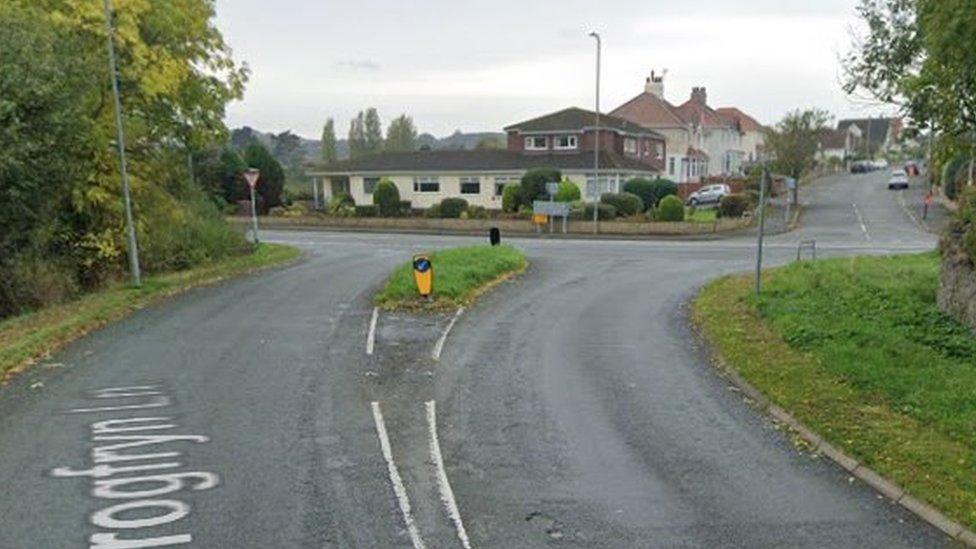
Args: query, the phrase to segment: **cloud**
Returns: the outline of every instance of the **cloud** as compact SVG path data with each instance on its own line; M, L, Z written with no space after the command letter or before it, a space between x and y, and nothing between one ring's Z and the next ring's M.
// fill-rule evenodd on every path
M380 65L375 61L368 59L347 59L345 60L341 60L336 63L337 68L358 71L375 71L380 69Z

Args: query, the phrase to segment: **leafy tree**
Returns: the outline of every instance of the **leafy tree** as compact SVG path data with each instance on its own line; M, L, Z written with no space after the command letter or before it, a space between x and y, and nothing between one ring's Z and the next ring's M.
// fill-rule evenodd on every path
M322 134L322 149L321 156L324 163L329 164L333 164L338 160L337 149L337 141L335 131L334 122L332 118L328 118L324 126Z
M508 184L503 187L502 200L502 208L504 212L513 213L517 211L519 207L519 198L521 191L521 186L514 184Z
M415 141L417 137L417 132L412 119L404 114L391 122L387 130L387 136L385 146L385 150L390 151L412 151L415 147Z
M366 110L363 124L365 153L369 154L381 152L384 144L383 139L382 125L376 109L371 107Z
M816 154L818 150L819 137L826 128L831 118L828 112L818 109L811 109L803 111L797 110L789 113L773 128L766 132L766 146L773 158L772 170L798 179L814 167Z
M493 137L483 137L478 140L475 146L475 150L496 150L505 148L505 143L501 140L497 138Z
M285 179L284 169L281 165L261 143L254 141L245 149L244 160L248 168L254 168L260 170L260 179L256 191L261 200L261 204L264 212L271 208L282 205L281 196Z
M356 117L351 120L348 136L348 144L351 158L358 158L368 153L365 132L365 118L364 114L361 110Z
M552 168L538 168L527 171L523 176L521 180L519 199L519 204L530 208L535 200L548 198L548 194L546 188L546 183L562 181L562 173L558 169Z
M385 217L394 217L400 215L400 195L397 187L394 182L387 178L382 178L378 183L376 188L373 193L373 203L378 207L380 216Z
M635 178L628 181L623 188L625 192L634 194L640 197L645 208L653 208L657 206L661 199L665 196L677 194L677 187L675 183L669 180L661 178L650 180L643 178Z
M241 127L243 128L234 129L231 133L230 141L232 146L239 151L243 151L252 141L258 140L258 134L254 129L248 126Z
M303 159L302 143L302 139L297 135L288 130L279 134L272 136L271 142L272 148L272 153L278 161L290 170L300 170Z
M581 199L581 192L579 187L575 183L568 179L564 179L560 183L556 194L554 200L558 202L573 202Z

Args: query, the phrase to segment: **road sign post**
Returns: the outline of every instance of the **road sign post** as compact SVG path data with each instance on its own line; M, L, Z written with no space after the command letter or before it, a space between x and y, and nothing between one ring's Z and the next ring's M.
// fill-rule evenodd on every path
M755 290L757 297L761 292L761 282L762 270L764 237L765 219L766 200L768 180L768 166L764 161L760 185L759 212L759 221L756 264L755 283Z
M419 254L414 256L412 265L414 273L414 277L418 292L420 296L429 299L432 293L433 287L433 270L431 260L429 256L423 254Z
M260 170L254 168L250 168L244 172L245 179L249 187L250 191L253 235L254 243L257 244L260 242L258 224L256 212L256 189L260 176Z

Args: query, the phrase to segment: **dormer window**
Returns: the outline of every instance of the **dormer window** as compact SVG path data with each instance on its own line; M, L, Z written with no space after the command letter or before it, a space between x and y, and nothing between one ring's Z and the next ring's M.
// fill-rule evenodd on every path
M635 156L638 154L638 147L637 140L632 138L625 138L624 141L624 153L628 155Z
M534 136L530 137L526 137L525 142L525 150L536 151L547 150L548 148L547 138L543 136Z
M554 149L559 150L572 150L576 149L578 145L578 141L576 136L572 135L568 135L566 136L557 136L554 140Z

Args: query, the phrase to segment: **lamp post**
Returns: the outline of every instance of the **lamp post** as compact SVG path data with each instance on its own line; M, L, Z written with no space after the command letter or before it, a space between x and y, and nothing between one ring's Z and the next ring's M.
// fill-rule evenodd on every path
M120 161L121 182L126 222L126 228L128 244L128 256L133 287L141 287L141 275L139 263L138 246L134 226L129 185L125 149L125 138L122 111L118 81L117 67L114 42L114 27L112 21L112 9L110 0L104 0L104 5L107 33L107 43L110 73L113 93L117 132L117 142Z
M765 216L767 193L767 188L769 175L768 166L768 160L764 153L763 160L763 166L760 184L758 237L756 260L755 283L755 292L758 297L761 292L761 282L763 258L764 235L765 223Z
M601 64L601 54L602 44L600 35L594 31L588 35L596 39L596 73L595 114L594 168L594 174L593 225L593 230L594 234L598 234L598 223L599 189L600 185L599 174L600 130L600 86Z
M256 212L256 191L255 191L260 175L260 170L253 168L249 168L243 173L250 190L251 206L252 220L254 243L258 245L259 241L258 224Z

